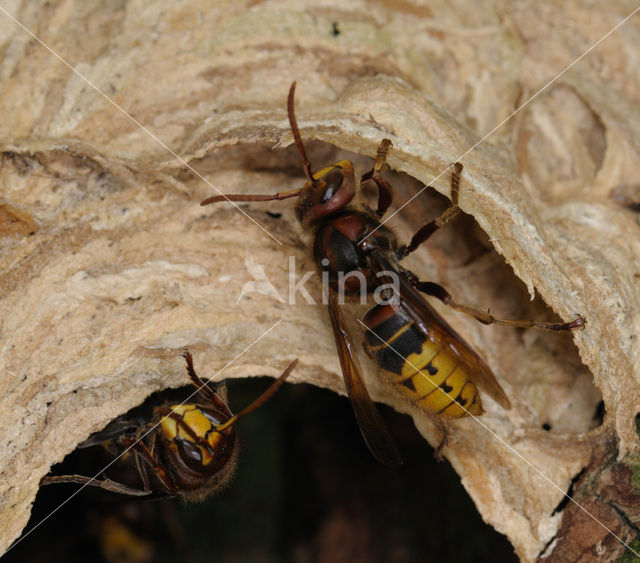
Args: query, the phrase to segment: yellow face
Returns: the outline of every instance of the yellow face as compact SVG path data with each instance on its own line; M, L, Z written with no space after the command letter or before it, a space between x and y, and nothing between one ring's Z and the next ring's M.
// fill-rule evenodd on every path
M317 172L313 174L313 177L318 180L322 179L328 172L336 167L341 168L344 172L346 174L352 173L353 164L348 160L342 160Z
M351 202L355 194L355 182L352 162L346 160L342 160L313 174L314 182L308 181L304 187L304 194L300 197L296 210L300 222L316 222L342 209Z
M175 405L170 407L179 420L171 416L164 417L160 425L161 432L168 442L179 440L189 442L198 449L201 455L201 463L205 466L213 461L213 453L226 438L217 430L215 425L196 404L185 404L183 405ZM205 443L210 447L206 447L201 444Z

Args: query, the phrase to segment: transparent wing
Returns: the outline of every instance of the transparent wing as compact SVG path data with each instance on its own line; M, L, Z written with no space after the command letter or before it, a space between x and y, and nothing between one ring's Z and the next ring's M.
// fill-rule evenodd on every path
M382 463L389 466L394 466L402 464L400 455L378 411L370 397L363 381L357 359L357 354L343 318L342 313L336 301L335 293L330 289L329 294L329 309L333 330L346 388L349 397L360 429L365 442L373 455Z

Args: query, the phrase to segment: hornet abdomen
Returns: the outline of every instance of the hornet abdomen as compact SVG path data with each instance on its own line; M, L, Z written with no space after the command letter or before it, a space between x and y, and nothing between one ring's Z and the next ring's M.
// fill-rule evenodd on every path
M459 418L469 415L480 415L483 411L477 386L470 379L469 368L437 334L424 334L404 310L389 304L379 304L372 308L365 316L363 320L368 329L365 334L365 352L380 368L401 395L425 411L447 418Z

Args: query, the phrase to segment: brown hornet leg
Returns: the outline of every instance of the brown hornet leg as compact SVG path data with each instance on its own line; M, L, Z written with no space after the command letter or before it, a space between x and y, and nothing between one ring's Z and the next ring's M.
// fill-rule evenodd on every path
M409 244L399 248L397 254L400 259L405 257L415 250L431 236L436 231L444 225L457 217L460 212L458 205L458 200L460 177L463 167L462 163L454 163L454 168L451 178L451 197L452 205L446 209L439 217L426 224L414 234Z
M434 456L437 462L442 461L443 457L442 452L443 448L448 445L448 439L447 441L448 433L445 424L441 419L437 418L442 434L440 442L434 451Z
M181 355L185 358L188 375L193 384L207 399L213 403L224 412L227 410L227 406L209 386L209 385L198 376L194 368L192 356L188 349L184 348Z
M415 288L428 295L438 298L446 305L458 311L473 317L480 322L487 325L494 324L501 326L507 326L527 328L534 328L556 332L561 331L571 331L580 328L584 328L586 322L582 315L578 314L575 320L564 324L539 322L534 320L505 320L496 318L488 312L469 306L457 303L452 298L446 289L440 285L433 282L421 282L411 274L410 281Z
M393 197L393 191L388 181L381 176L388 168L386 161L387 154L393 143L388 139L383 139L378 147L374 167L370 172L362 175L361 179L361 183L367 180L371 180L376 183L378 190L378 203L376 213L378 217L382 217L391 204Z
M134 451L137 457L136 460L140 459L142 463L146 463L153 471L168 493L173 494L177 492L176 488L154 454L141 440L145 436L144 428L137 433L140 438L122 437L118 440L122 445L129 447ZM148 477L142 476L145 487L149 486ZM155 450L155 446L151 449ZM155 445L155 436L154 443Z
M151 490L135 489L111 480L107 478L99 479L78 475L64 475L60 476L47 476L42 479L40 483L41 486L59 483L74 483L98 487L108 491L133 496L145 496L151 494Z

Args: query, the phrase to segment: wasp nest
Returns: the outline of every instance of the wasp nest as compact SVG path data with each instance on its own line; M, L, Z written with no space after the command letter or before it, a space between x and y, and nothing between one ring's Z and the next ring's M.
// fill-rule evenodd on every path
M315 305L298 292L294 304L289 299L289 273L315 271L307 240L287 202L199 207L198 201L215 193L207 182L226 192L268 194L300 187L304 178L286 118L286 92L297 79L297 117L315 170L346 155L364 170L382 137L393 140L387 177L396 190L395 211L427 184L449 196L449 163L464 162L459 204L467 215L438 234L407 262L412 271L446 286L458 301L490 308L497 317L571 320L579 312L587 319L586 330L566 335L487 326L435 305L490 365L513 404L507 412L488 399L483 417L452 422L445 452L485 520L509 537L521 559L532 560L544 550L560 559L597 547L612 558L623 546L598 525L572 508L553 513L573 480L586 466L593 479L576 482L575 497L626 542L635 534L619 512L633 521L630 461L637 445L635 418L640 406L638 324L640 115L637 110L637 17L625 23L564 74L557 75L633 10L632 3L620 1L603 7L578 2L516 3L370 3L230 4L151 2L111 5L15 2L11 13L77 70L77 74L2 13L2 83L0 228L1 342L0 534L4 550L19 536L42 477L83 439L157 390L186 383L179 351L188 345L206 377L232 362L222 376L277 375L296 356L301 362L291 378L345 392L327 313L320 303L320 284L315 276L305 286ZM402 241L442 210L442 198L429 188L390 220ZM412 415L419 430L433 445L440 439L438 426L369 377L371 396ZM601 471L605 460L619 469L616 479ZM248 283L265 274L273 291Z

